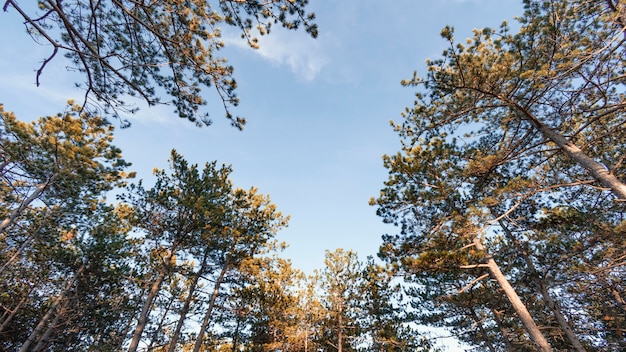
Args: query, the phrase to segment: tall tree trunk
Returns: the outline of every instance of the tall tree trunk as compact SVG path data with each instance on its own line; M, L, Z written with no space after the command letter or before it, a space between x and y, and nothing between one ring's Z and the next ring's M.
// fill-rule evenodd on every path
M10 213L8 217L3 220L0 224L0 231L2 231L12 224L13 224L17 217L36 199L51 185L59 174L53 174L47 182L37 185L35 191L22 202L19 207L15 209Z
M187 297L181 310L180 316L175 329L170 340L169 344L168 352L175 352L177 343L188 312L190 307L191 302L193 299L196 288L200 278L204 272L206 268L206 264L208 257L208 250L206 250L204 255L203 260L198 270L194 275L189 290Z
M493 277L498 283L503 290L523 324L531 339L535 344L539 351L546 352L551 352L552 349L548 342L541 332L528 311L525 305L521 300L500 269L498 265L490 254L488 253L478 237L475 237L473 241L476 249L484 254L483 259L484 263Z
M7 260L0 269L0 273L2 273L19 258L20 255L25 249L37 236L36 234L40 231L43 226L41 222L36 229L29 230L30 236L22 242L22 243L19 247L15 249L13 254ZM50 209L46 209L46 211L42 213L44 218L53 219L57 216L58 212L57 210L47 211Z
M137 314L136 310L133 310L129 320L128 321L125 326L120 335L121 337L116 347L117 347L116 351L121 351L128 335L131 329L133 320ZM139 297L143 297L145 291L143 288Z
M513 347L509 338L509 332L503 324L501 319L502 313L495 310L496 309L491 309L492 312L494 316L494 320L496 323L504 341L506 351L514 351Z
M545 304L550 309L557 320L562 330L575 351L582 352L586 352L580 341L574 333L567 320L562 313L558 304L551 296L544 280L540 279L539 273L530 257L528 252L511 232L501 218L498 221L506 236L514 243L515 247L524 260L527 266L527 268L534 284L542 296Z
M33 237L28 237L27 239L23 241L21 245L17 248L10 258L4 263L0 269L0 273L3 273L5 269L16 261L19 256L29 243L32 241Z
M214 284L214 289L209 302L209 305L206 312L195 343L194 346L193 352L198 352L202 346L207 327L210 320L217 296L218 296L220 287L226 273L230 268L230 264L228 258L224 264L220 273Z
M32 350L31 352L37 352L41 351L49 345L49 340L62 315L59 311L57 313L51 323L46 325L48 325L46 330L41 337L38 342ZM66 309L61 308L61 311L64 311Z
M515 107L523 114L522 119L529 121L544 138L553 142L567 155L575 162L582 167L590 172L593 178L609 189L622 201L626 201L626 185L608 170L606 166L594 160L585 153L577 146L564 136L543 123L528 110L506 98L498 97L502 100Z
M337 350L338 352L342 352L343 340L343 317L341 308L338 316L337 337Z
M32 286L29 290L15 307L7 309L6 310L1 319L0 330L0 332L4 331L4 330L9 324L16 315L22 305L27 301L30 294L35 289Z
M160 290L162 284L168 272L168 268L173 257L176 247L175 243L169 251L168 257L164 258L163 266L159 272L157 277L150 289L142 307L141 312L138 318L137 325L134 331L128 351L131 352L136 352L143 332L148 322L148 316L155 298Z
M24 352L29 351L30 346L37 338L41 333L48 323L48 320L55 314L57 309L62 302L68 292L70 291L78 277L84 269L84 265L81 266L70 280L66 284L62 292L59 294L35 328L21 347L19 352Z
M496 352L496 350L491 341L483 325L482 321L476 312L471 305L468 308L471 315L480 332L480 333L483 337L483 340L487 346L490 352Z
M239 338L241 322L241 315L238 311L236 314L236 325L234 334L233 339L231 352L237 352L239 342Z
M159 333L163 331L163 327L169 313L170 309L177 297L172 295L167 302L167 306L166 304L165 309L161 314L161 317L157 325L152 334L148 348L148 350L153 350L158 342L158 337ZM158 299L158 295L155 298L156 301Z

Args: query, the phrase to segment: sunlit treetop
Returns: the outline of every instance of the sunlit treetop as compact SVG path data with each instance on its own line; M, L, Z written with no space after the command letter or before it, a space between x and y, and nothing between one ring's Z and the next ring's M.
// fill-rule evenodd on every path
M307 0L221 0L217 1L187 0L150 1L140 0L85 1L71 0L39 0L37 9L28 6L24 7L13 0L6 0L3 7L5 12L13 11L23 17L26 28L33 39L51 44L51 54L44 59L36 74L37 86L47 65L61 53L71 60L74 70L81 72L85 80L79 86L85 89L84 106L99 108L119 118L119 112L135 112L124 99L138 96L150 105L172 104L179 116L200 125L210 125L212 121L203 107L207 102L202 92L207 87L214 88L232 125L240 129L245 125L245 118L232 115L230 109L238 105L239 99L235 93L237 84L233 76L233 67L227 64L226 59L215 54L223 45L220 26L226 25L238 28L251 47L258 48L258 35L269 34L274 23L288 29L297 29L302 26L313 37L317 36L317 26L311 22L315 19L314 13L306 13Z

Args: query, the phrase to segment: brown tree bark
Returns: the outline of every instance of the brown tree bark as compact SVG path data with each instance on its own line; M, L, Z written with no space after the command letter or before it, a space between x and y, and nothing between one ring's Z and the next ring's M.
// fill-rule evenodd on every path
M0 231L2 231L14 223L17 217L35 200L54 182L58 174L55 174L50 177L50 179L44 183L37 185L35 191L24 200L22 202L19 207L15 209L10 213L8 217L3 220L0 224Z
M17 305L11 308L6 308L5 312L0 320L1 321L0 326L0 332L4 331L4 330L15 316L23 304L27 301L28 297L30 294L34 289L34 287L31 287L28 291L23 297Z
M496 323L502 335L503 341L504 339L505 349L508 351L512 351L514 350L510 339L509 338L509 332L505 326L503 325L501 317L503 312L499 312L494 309L491 309L492 312L494 316L494 320Z
M66 310L62 307L57 313L51 323L47 324L46 330L40 338L38 342L32 350L31 352L37 352L41 351L49 345L49 340L58 324L60 319L63 314L62 312Z
M199 352L202 346L207 327L211 317L215 302L219 293L219 289L226 274L230 268L230 264L228 260L226 260L214 285L214 289L209 302L209 305L206 312L195 343L194 346L193 352Z
M203 260L198 270L194 275L186 298L183 306L181 310L180 316L175 329L170 340L169 345L168 352L175 352L178 339L191 304L196 289L200 278L204 272L206 268L206 264L208 256L208 249L204 255Z
M564 136L543 123L528 110L504 97L498 97L503 101L511 105L520 111L522 119L529 121L532 125L545 139L553 142L567 155L575 162L582 167L590 172L594 179L609 189L622 201L626 201L626 185L608 170L606 166L596 161L590 157L577 146Z
M506 278L493 258L486 250L478 237L475 237L473 241L476 250L484 253L483 260L485 265L488 269L493 277L498 283L503 290L523 324L532 341L534 342L538 350L542 352L551 352L552 348L534 321L528 310Z
M474 321L480 332L487 347L490 352L496 352L496 350L491 341L484 327L480 318L476 312L471 305L468 308L468 309Z
M155 298L158 293L165 278L168 272L168 267L172 259L177 246L173 245L169 250L167 257L163 259L163 266L159 272L157 277L153 283L143 304L141 312L138 319L128 351L131 352L136 352L143 332L148 322L148 316Z
M341 309L340 310L338 316L338 323L337 330L338 328L337 334L338 338L337 345L337 350L338 352L342 352L343 342L343 313Z
M66 295L70 291L74 284L76 280L80 275L84 269L84 265L81 266L70 280L69 279L62 291L59 294L47 311L45 315L41 318L39 322L35 328L21 347L19 352L24 352L29 351L30 346L37 340L38 336L42 333L48 322L52 316L56 314L57 309L61 304Z
M500 218L498 221L506 236L510 240L514 243L515 247L524 260L527 266L527 268L534 284L541 295L547 307L550 309L557 320L562 330L575 351L582 352L586 352L580 341L571 328L567 320L562 313L557 302L552 298L544 281L540 279L538 271L528 253L517 239L511 232L503 221Z
M166 322L167 317L173 304L177 298L176 296L172 295L167 302L164 310L160 314L161 316L159 322L156 327L153 331L148 348L148 352L156 348L156 347L163 346L163 342L158 342L159 333L163 331L163 328ZM158 299L158 294L155 298L155 300ZM157 346L157 343L161 343L161 345Z

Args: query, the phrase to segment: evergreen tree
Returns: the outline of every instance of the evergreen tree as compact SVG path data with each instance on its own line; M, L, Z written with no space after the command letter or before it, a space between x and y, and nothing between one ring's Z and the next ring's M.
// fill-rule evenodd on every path
M0 257L2 261L0 299L4 312L0 321L1 348L31 350L65 346L110 346L122 340L121 326L127 317L129 296L133 283L126 282L125 275L129 270L128 256L133 244L126 236L130 229L123 217L123 207L116 210L103 204L105 192L123 183L127 163L122 159L120 150L112 145L112 128L106 125L102 118L79 112L80 107L70 106L66 112L27 123L19 121L12 113L1 111L0 147L2 180L0 188L2 193Z
M217 52L224 46L220 26L235 26L253 49L258 47L257 35L269 34L274 23L291 30L303 26L313 37L317 37L317 26L313 24L314 14L306 12L307 0L259 1L255 0L185 1L162 1L149 3L117 0L96 2L41 0L37 6L24 6L13 0L6 0L4 4L4 11L15 10L24 20L30 34L50 44L53 50L37 71L37 85L45 68L61 52L72 61L72 68L84 74L85 104L94 100L104 106L106 111L117 114L120 109L132 111L126 101L129 96L138 96L150 105L171 102L161 98L162 91L170 97L178 115L199 125L212 123L201 107L207 103L202 89L212 87L223 104L227 117L235 127L242 128L246 119L233 116L229 109L240 102L234 91L237 85L232 75L233 69Z
M401 226L401 234L385 237L381 252L384 258L398 265L417 286L414 291L416 300L445 302L439 318L446 325L460 327L462 320L478 322L472 343L495 349L519 345L519 325L508 315L512 306L534 341L543 351L551 348L584 350L596 339L583 335L586 330L573 325L575 309L562 310L573 302L554 299L560 283L577 277L571 269L588 260L572 255L571 266L557 275L537 275L557 263L555 256L544 263L547 242L536 231L536 223L564 210L582 210L587 214L604 211L601 227L611 228L619 225L626 193L622 158L624 145L624 101L621 87L624 82L623 8L611 2L573 1L550 2L526 0L519 32L513 35L505 23L498 29L475 30L473 37L463 44L455 41L451 27L444 28L442 35L450 44L440 59L427 62L428 72L425 78L415 76L402 84L419 87L414 106L406 110L403 123L393 125L402 138L403 152L385 158L385 166L390 169L390 177L375 204L384 221ZM605 230L601 245L613 245L614 239ZM507 292L510 303L503 305L496 298L502 292ZM500 330L506 339L492 339L490 330ZM515 223L521 225L514 235L509 230ZM482 300L475 300L475 290L482 293ZM506 268L509 280L499 273ZM499 281L496 286L486 278Z
M59 235L61 241L46 249L47 262L53 269L52 276L48 279L58 283L56 288L51 285L37 289L38 293L45 296L44 307L36 326L30 330L29 336L21 346L21 351L38 351L48 349L56 350L81 351L86 349L103 350L113 350L126 338L123 334L125 324L135 309L132 297L134 286L128 275L132 268L132 253L135 245L128 237L129 223L121 217L125 211L101 204L95 211L89 214L76 228L64 229Z
M323 351L353 351L360 342L360 328L358 324L358 319L360 310L358 304L359 299L358 288L362 282L360 277L361 265L355 252L339 248L334 251L326 251L324 267L318 274L319 286L322 292L320 300L324 309L324 315L320 324L320 332L317 338Z
M134 208L136 219L136 228L144 232L145 246L148 251L148 266L145 279L147 290L130 345L129 350L133 351L137 349L149 320L153 305L167 279L173 279L176 272L180 270L179 263L190 257L192 248L210 246L208 234L215 227L219 233L222 226L222 218L231 190L231 185L228 179L231 169L227 167L217 168L216 163L206 165L201 173L196 165L190 166L179 153L171 152L171 173L161 170L155 170L156 182L152 188L146 190L141 183L130 186L130 195L122 197L129 200Z
M293 292L294 287L302 274L292 268L290 262L284 259L273 257L262 257L260 258L251 258L243 262L240 271L242 275L234 292L233 298L235 307L246 310L240 325L240 330L246 330L250 332L246 339L239 339L240 346L246 351L294 351L298 337L294 335L292 327L298 323L296 311L301 308L297 306L297 298Z
M419 333L408 323L406 302L403 302L402 287L394 279L393 272L387 268L375 263L372 257L369 257L362 270L362 283L357 287L359 294L358 302L360 309L360 315L358 321L361 338L364 342L357 350L362 351L428 351L431 347L427 339L421 338Z

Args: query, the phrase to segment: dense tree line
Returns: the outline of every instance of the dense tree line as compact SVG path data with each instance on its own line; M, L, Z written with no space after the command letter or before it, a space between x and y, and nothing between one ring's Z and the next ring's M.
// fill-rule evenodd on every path
M134 181L120 150L113 145L113 130L102 118L82 112L79 106L70 105L65 112L27 123L0 109L2 220L0 288L0 349L22 351L88 350L213 351L271 351L396 350L422 350L428 343L411 333L397 306L388 300L398 292L386 270L372 262L360 263L354 252L328 251L325 268L308 278L277 255L285 245L274 240L277 231L286 226L288 218L254 188L247 190L234 187L229 179L231 167L208 162L203 168L188 163L176 150L171 152L169 169L155 169L153 186ZM104 198L114 189L118 195L115 201Z

